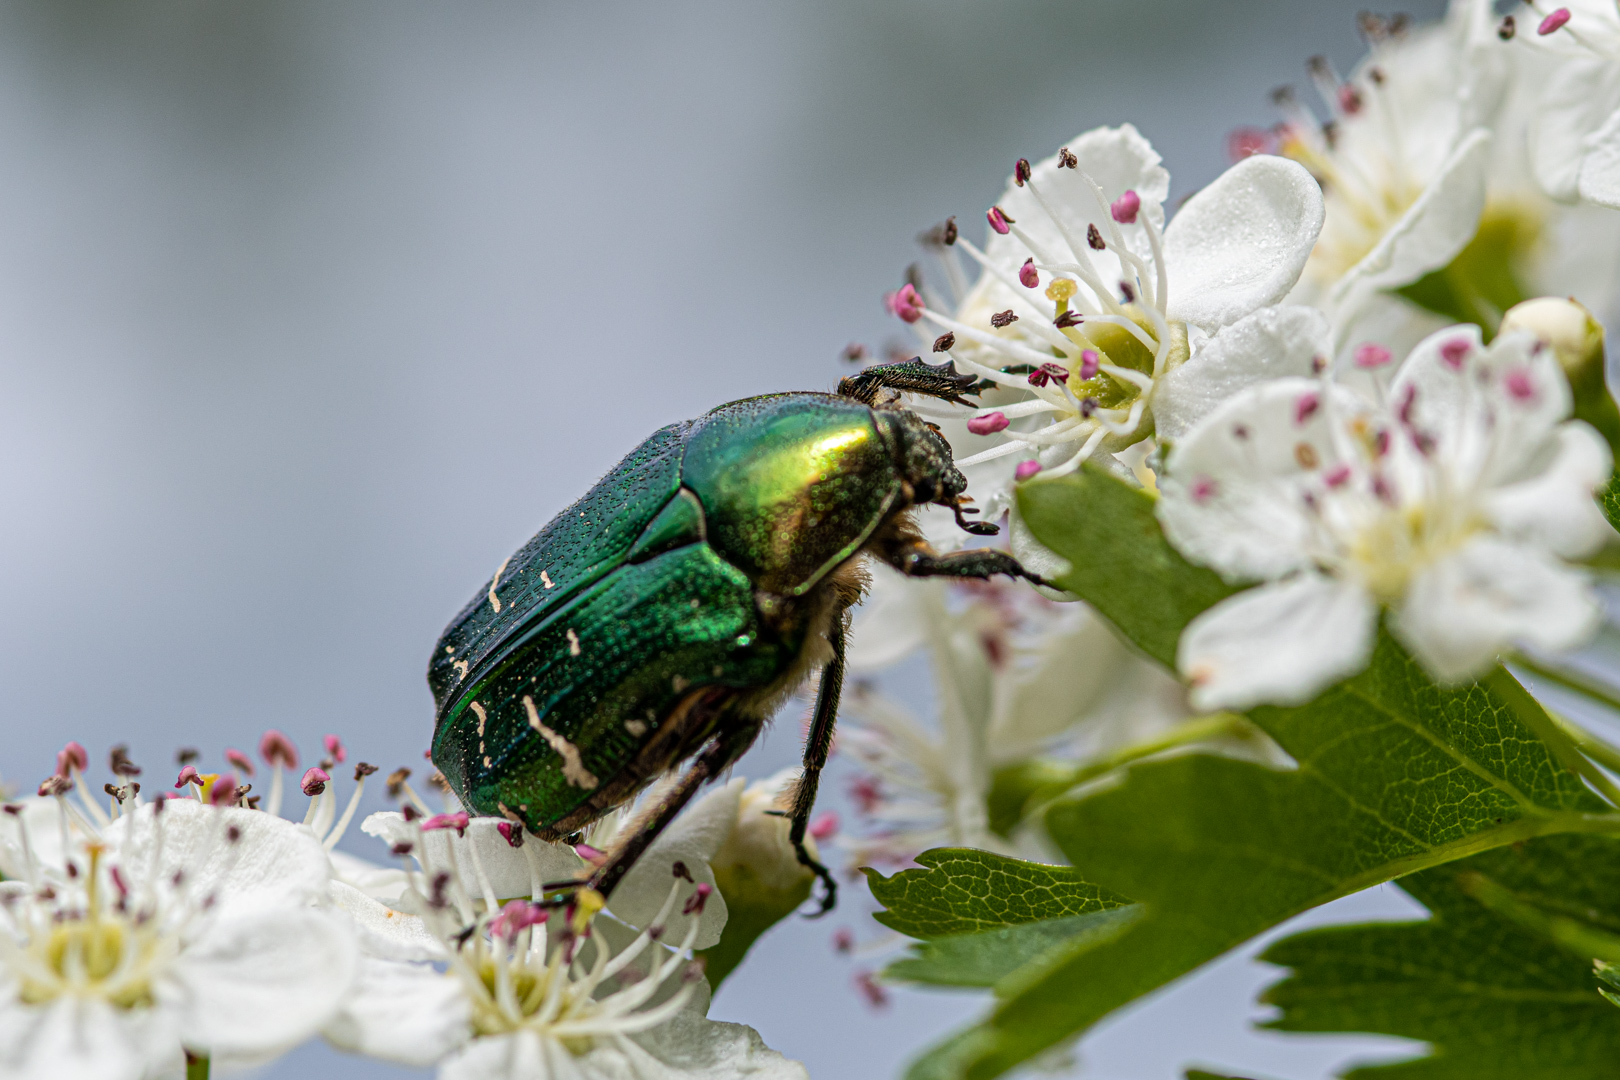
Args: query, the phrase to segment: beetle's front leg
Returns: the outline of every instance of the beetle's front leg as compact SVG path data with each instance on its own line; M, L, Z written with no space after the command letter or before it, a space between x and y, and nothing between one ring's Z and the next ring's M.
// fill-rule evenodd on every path
M828 757L834 733L845 672L846 613L840 610L831 619L828 632L832 655L822 672L813 713L804 748L803 769L796 788L790 813L791 823L789 838L799 862L813 871L826 889L814 918L825 914L836 905L837 884L827 867L810 855L804 843L810 815L814 807L820 776Z
M1023 578L1041 586L1051 586L1050 582L1027 570L1011 555L999 550L984 548L962 550L943 555L936 554L924 543L918 540L879 550L880 558L909 577L947 577L985 579L997 574Z

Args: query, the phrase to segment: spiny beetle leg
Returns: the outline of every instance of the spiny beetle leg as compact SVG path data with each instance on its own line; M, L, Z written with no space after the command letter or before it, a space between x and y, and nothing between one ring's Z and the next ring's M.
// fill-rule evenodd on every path
M833 655L822 672L811 722L804 747L803 768L793 800L789 838L799 862L814 872L824 887L818 910L808 917L819 918L836 906L837 884L827 867L810 855L804 843L810 817L816 798L820 775L827 761L835 729L845 670L846 613L840 610L831 620L828 633Z
M886 553L886 561L909 577L948 577L986 579L996 574L1025 578L1035 584L1051 587L1051 583L1027 570L1012 556L1005 552L986 548L962 550L938 556L920 545Z
M641 819L637 831L617 846L608 859L590 878L588 885L607 898L648 847L689 801L702 784L718 775L731 765L752 740L755 733L751 728L736 732L722 732L714 737L664 799L646 816Z
M917 357L905 362L870 367L855 375L841 378L836 393L870 406L876 404L878 392L886 388L926 395L970 407L974 404L960 396L967 393L977 393L977 376L958 374L951 362L931 366Z
M960 497L951 506L955 519L955 523L965 531L975 535L995 535L999 533L999 528L996 524L985 521L969 521L963 515L968 512L977 513L977 510L965 510L963 505L966 500Z

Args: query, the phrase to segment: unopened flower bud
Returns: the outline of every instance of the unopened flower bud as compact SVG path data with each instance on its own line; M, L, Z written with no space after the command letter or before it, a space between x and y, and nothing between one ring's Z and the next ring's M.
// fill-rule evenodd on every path
M1545 297L1525 301L1509 309L1501 321L1499 333L1527 332L1552 351L1568 379L1574 400L1573 415L1594 427L1620 455L1620 413L1605 381L1604 329L1585 307L1573 299Z

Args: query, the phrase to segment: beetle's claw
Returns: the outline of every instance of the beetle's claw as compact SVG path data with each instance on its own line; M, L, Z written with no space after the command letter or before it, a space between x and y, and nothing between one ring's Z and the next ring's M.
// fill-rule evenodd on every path
M965 531L971 534L984 536L995 535L999 534L999 526L993 523L984 521L968 521L964 515L965 511L961 502L951 504L956 524ZM977 508L965 512L978 513Z
M799 862L811 870L823 886L824 891L818 902L819 907L816 911L804 914L806 918L813 919L822 917L836 906L837 884L829 869L819 861L809 855L801 842L794 847Z

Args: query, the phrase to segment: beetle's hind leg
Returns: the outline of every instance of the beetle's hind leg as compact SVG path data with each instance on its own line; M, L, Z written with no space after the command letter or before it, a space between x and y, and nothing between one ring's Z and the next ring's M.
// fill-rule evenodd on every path
M879 392L886 388L934 397L971 408L974 404L961 396L967 393L977 393L975 376L958 374L950 361L939 365L930 365L917 357L905 362L870 367L855 375L841 378L836 393L870 406L876 405Z
M653 841L658 837L704 783L716 777L735 762L752 742L757 733L757 726L747 726L730 731L722 730L694 760L673 788L643 816L633 822L634 832L610 852L607 862L600 866L588 881L565 883L560 887L575 888L585 885L608 897Z
M840 610L832 618L827 632L832 654L822 672L813 713L804 748L803 769L796 788L789 816L791 821L789 838L799 862L814 872L825 888L817 911L809 917L816 918L829 912L836 904L837 884L829 869L809 853L805 841L810 815L814 807L820 776L829 756L845 674L846 611Z

